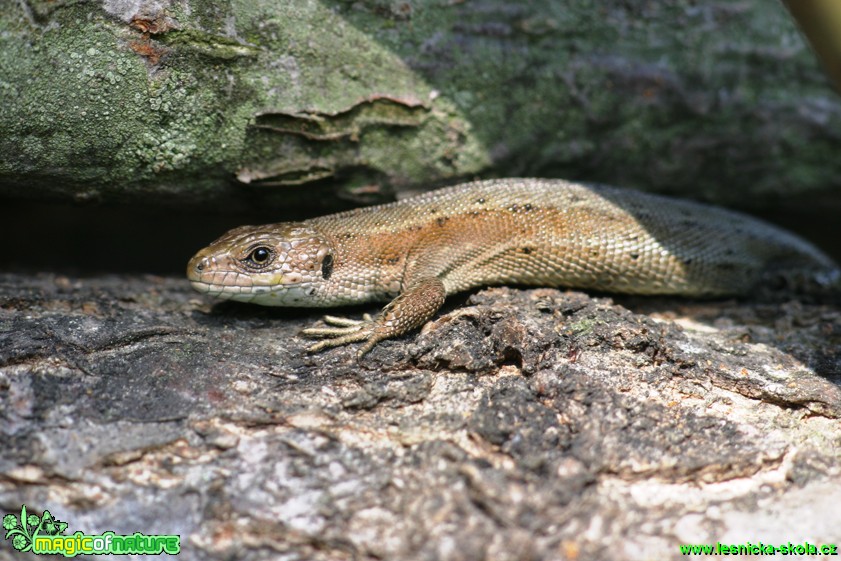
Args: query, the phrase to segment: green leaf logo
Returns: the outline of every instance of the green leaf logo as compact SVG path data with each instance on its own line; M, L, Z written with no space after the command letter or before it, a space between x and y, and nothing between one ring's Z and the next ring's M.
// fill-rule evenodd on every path
M12 539L12 545L17 551L25 552L31 549L34 538L40 534L53 535L63 534L67 528L67 523L55 519L49 511L45 511L41 517L33 514L27 515L26 505L22 505L19 518L16 514L5 514L2 519L2 527L6 530L5 539Z
M41 519L41 524L42 528L47 535L59 535L64 533L67 528L68 524L53 518L49 511L45 511Z

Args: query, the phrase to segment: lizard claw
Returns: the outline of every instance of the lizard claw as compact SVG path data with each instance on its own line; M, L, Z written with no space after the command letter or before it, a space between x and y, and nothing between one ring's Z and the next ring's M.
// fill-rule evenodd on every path
M364 323L369 323L373 322L372 315L365 313L362 320L356 320L348 318L328 315L323 316L323 322L329 325L345 327L350 326L357 326Z
M362 320L356 320L333 316L325 316L323 319L325 323L337 327L313 328L308 328L301 331L302 336L314 338L324 338L324 340L308 347L306 352L313 353L318 352L327 348L335 347L361 341L368 341L363 347L359 354L360 357L373 347L376 341L372 343L371 339L374 329L374 320L369 314L365 314Z
M375 319L366 314L361 321L329 316L323 318L325 323L334 327L311 328L302 331L303 336L326 339L309 347L308 352L317 352L326 348L344 345L350 343L364 341L356 357L362 357L381 341L401 335L427 322L442 305L447 294L443 282L436 277L428 277L412 284L386 306Z

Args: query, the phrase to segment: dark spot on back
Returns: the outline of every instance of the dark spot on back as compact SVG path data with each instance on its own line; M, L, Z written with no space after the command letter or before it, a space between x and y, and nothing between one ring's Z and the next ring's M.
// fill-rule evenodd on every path
M441 217L437 218L436 222L439 227L442 227L446 224L449 219L448 217Z
M483 197L476 200L476 203L480 204L484 204L485 202L485 197L484 199Z
M631 252L630 257L635 260L639 258L639 254L637 253L632 253Z
M525 211L529 211L533 210L533 206L529 203L528 203L523 206L523 207Z
M438 209L436 208L431 208L429 211L429 213L433 215L438 213Z
M521 252L527 255L530 255L533 251L533 249L529 247L524 247L520 249Z

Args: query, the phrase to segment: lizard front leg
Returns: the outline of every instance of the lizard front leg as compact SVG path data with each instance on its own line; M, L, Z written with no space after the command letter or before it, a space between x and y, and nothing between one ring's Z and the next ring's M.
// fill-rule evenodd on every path
M328 348L365 340L358 353L359 358L367 353L380 341L405 334L423 325L438 311L445 301L446 291L442 281L435 277L428 277L414 283L388 304L377 317L373 318L367 315L360 321L328 316L324 317L325 322L336 327L322 328L310 328L302 331L302 335L309 337L324 338L326 339L311 346L307 350L312 353Z

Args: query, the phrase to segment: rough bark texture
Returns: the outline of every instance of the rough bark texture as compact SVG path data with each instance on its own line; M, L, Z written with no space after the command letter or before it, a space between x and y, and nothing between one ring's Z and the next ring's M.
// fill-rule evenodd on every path
M782 6L765 0L699 3L677 0L660 2L452 1L296 1L122 0L88 1L4 0L0 16L0 191L4 195L159 202L175 199L183 204L233 204L312 201L312 190L294 186L315 183L356 199L477 176L557 176L674 192L751 207L805 194L830 193L837 204L841 170L838 154L841 106Z
M358 364L350 347L308 357L296 332L316 320L315 313L212 304L192 293L183 278L141 276L71 276L0 274L0 510L48 509L72 531L182 535L183 559L195 560L515 560L677 558L679 543L841 543L841 304L790 300L756 303L592 298L576 292L498 288L459 298L422 334L383 343ZM755 208L775 199L800 200L810 213L839 204L841 106L782 7L762 0L738 2L377 1L0 0L0 197L179 203L177 207L260 208L291 218L330 188L346 198L364 199L479 175L557 176L675 192ZM0 266L173 271L220 230L206 216L94 214L16 202L4 232ZM15 558L8 540L0 540L0 559Z
M841 437L841 305L789 300L774 303L692 302L661 299L609 299L547 289L490 289L457 300L421 334L381 344L359 363L349 347L307 357L296 331L313 322L316 315L231 304L213 305L192 293L184 280L154 277L69 278L47 274L33 277L0 276L0 507L6 512L47 509L73 531L182 534L184 559L397 560L678 559L680 543L841 543L841 474L839 456ZM10 543L2 541L0 558L12 558Z

